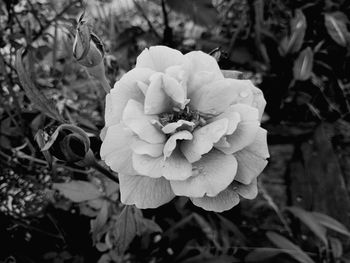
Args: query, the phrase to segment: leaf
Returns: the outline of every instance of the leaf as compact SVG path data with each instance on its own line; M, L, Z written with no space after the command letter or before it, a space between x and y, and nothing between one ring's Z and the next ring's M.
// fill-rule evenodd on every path
M297 80L305 81L311 77L312 70L313 66L313 53L310 47L308 47L302 51L299 55L297 59L294 63L293 71L294 77Z
M97 187L93 184L89 182L76 180L74 180L67 183L54 183L52 187L52 188L57 190L64 196L74 202L82 202L94 199L96 199L102 196L102 194Z
M337 11L339 12L329 13L325 15L325 25L327 29L328 33L335 42L340 45L344 47L346 46L349 41L350 35L346 25L348 23L348 19L344 13Z
M103 200L102 206L96 218L90 221L91 227L92 238L95 244L99 239L98 234L103 228L106 224L108 219L109 202L107 200Z
M299 262L304 263L315 263L301 248L290 241L284 237L274 232L269 231L269 232L265 233L268 238L276 247L281 248L281 252L286 253Z
M337 232L345 235L350 237L350 233L348 229L342 224L335 219L327 215L320 213L316 212L312 212L312 214L316 220L317 221L322 225L327 228L331 229Z
M326 235L326 230L315 218L312 213L309 212L297 207L287 207L286 210L293 214L296 217L308 227L327 247L328 243Z
M119 215L116 222L114 231L113 232L113 238L114 236L113 242L115 246L116 252L119 255L123 255L126 250L129 246L130 244L136 236L139 230L138 229L137 221L135 219L135 213L137 213L137 209L133 206L125 206L122 211Z
M171 0L166 0L166 2L170 8L177 12L181 13L188 16L191 19L197 24L205 26L213 26L217 24L217 19L218 15L213 5L211 0L189 0L185 1Z
M343 246L340 240L336 238L329 238L330 244L330 248L334 257L334 258L339 259L343 254Z
M257 248L255 249L246 256L244 261L247 262L256 262L265 261L274 257L283 252L279 249L272 248L268 248L262 247L264 248Z
M19 79L26 94L31 101L41 112L58 121L64 123L65 121L53 104L50 100L49 100L38 90L28 74L24 66L22 57L24 49L23 47L17 51L16 58L16 68L18 75Z

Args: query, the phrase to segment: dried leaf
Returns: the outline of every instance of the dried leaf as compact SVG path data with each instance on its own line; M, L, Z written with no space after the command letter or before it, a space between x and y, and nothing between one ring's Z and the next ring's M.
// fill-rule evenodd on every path
M284 252L279 249L261 247L263 248L257 248L255 249L246 256L244 260L246 262L257 262L266 261L270 259L271 259L279 254L283 253Z
M349 31L347 30L347 26L348 20L345 14L341 12L335 12L333 13L329 13L325 15L325 25L329 34L335 42L344 47L349 43L350 35Z
M41 112L58 121L64 123L65 121L51 101L49 100L38 90L28 74L24 66L22 57L23 55L24 48L22 48L17 51L16 58L16 68L18 75L20 81L25 92L28 97L32 102Z
M54 183L52 187L54 189L58 190L62 195L71 200L74 202L82 202L94 199L96 199L102 196L102 194L97 187L93 184L89 182L77 180L74 180L67 183Z
M276 247L281 248L281 252L288 254L293 258L299 262L304 263L315 263L301 248L290 241L284 237L274 232L267 232L266 234L268 238Z
M91 220L90 225L91 223L91 228L92 238L94 242L98 241L98 235L99 233L103 228L106 224L108 219L108 215L109 203L107 200L103 200L102 206L99 212L99 213L95 219Z

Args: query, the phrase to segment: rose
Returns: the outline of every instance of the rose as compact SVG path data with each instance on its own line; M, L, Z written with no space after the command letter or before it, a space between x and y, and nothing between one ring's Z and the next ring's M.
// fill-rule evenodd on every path
M106 97L105 132L101 149L101 157L111 169L119 173L121 200L124 204L135 205L140 208L155 208L168 202L176 196L187 196L195 205L205 209L219 212L230 209L239 203L240 197L251 199L257 196L257 177L265 167L269 156L266 139L266 131L260 127L260 121L266 103L261 91L249 81L225 78L214 58L200 51L191 52L185 55L178 51L164 46L156 46L145 50L138 56L136 66L115 83L114 87Z

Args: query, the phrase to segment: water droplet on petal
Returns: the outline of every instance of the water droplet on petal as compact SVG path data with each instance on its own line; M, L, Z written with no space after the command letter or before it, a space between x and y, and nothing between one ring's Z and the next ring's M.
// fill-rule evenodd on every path
M243 98L245 98L249 96L249 93L245 91L242 91L242 93L241 91L239 95Z

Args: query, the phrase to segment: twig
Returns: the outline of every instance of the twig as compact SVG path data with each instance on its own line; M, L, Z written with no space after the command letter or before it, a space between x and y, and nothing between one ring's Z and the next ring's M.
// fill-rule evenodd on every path
M95 169L106 176L113 181L119 184L119 180L117 176L114 175L108 170L99 164L98 163L96 160L95 163L91 166Z
M136 0L133 0L133 2L135 5L138 11L139 11L142 16L146 21L150 29L158 39L162 39L161 37L155 29L150 21L144 12L142 8Z

